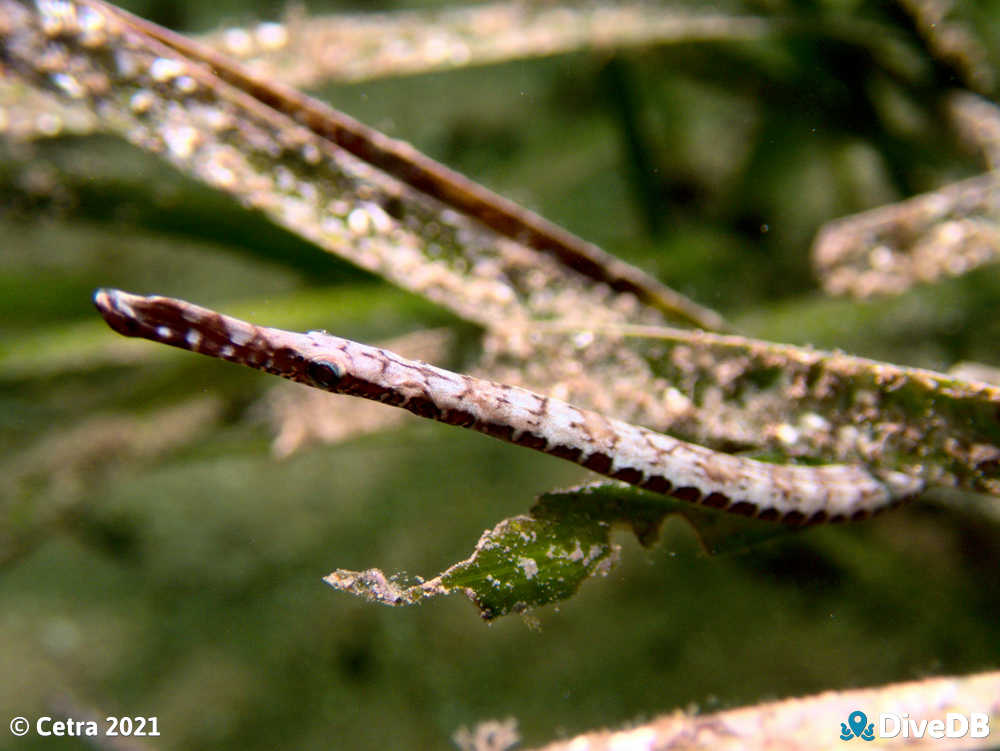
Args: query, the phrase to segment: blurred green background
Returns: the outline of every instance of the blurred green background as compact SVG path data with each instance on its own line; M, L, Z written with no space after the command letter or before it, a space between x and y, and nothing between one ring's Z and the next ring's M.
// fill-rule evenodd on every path
M436 325L475 333L444 311L348 266L121 142L95 136L0 145L0 604L0 703L5 715L35 717L68 700L104 715L158 716L157 749L445 748L457 727L513 715L528 745L684 708L708 711L786 696L989 669L1000 665L1000 521L929 499L866 523L790 534L757 549L713 559L700 557L691 531L670 521L663 544L647 552L622 532L623 560L608 578L586 583L576 598L538 613L539 630L512 616L487 627L459 596L396 611L330 591L320 578L334 568L380 568L428 577L469 554L481 530L528 508L539 492L589 479L578 467L445 426L408 420L403 428L274 459L256 401L273 385L267 376L140 341L120 340L98 320L89 299L97 285L171 295L231 311L238 304L256 323L316 328L368 342ZM953 69L934 59L897 6L880 2L770 2L718 5L795 19L795 31L766 41L588 52L324 89L315 93L355 117L401 139L638 265L729 318L746 334L942 369L966 359L998 366L1000 280L995 266L896 298L862 303L823 298L810 269L809 245L822 222L982 172L980 160L949 132L940 97L959 83ZM204 31L280 15L283 4L225 2L133 2L125 7L181 30ZM919 56L915 74L901 81L833 29L872 21L891 27ZM962 7L991 60L1000 53L1000 3L982 2ZM315 12L438 6L448 3L306 3ZM0 746L27 750L51 744L4 734Z

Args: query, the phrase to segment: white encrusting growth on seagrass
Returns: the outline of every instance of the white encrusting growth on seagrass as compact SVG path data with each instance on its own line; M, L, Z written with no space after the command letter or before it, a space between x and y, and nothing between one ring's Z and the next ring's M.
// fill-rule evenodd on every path
M898 472L883 472L877 477L859 465L830 465L814 467L771 464L721 453L519 388L455 373L420 362L409 361L390 352L315 331L304 334L257 326L182 301L163 297L142 297L114 290L98 290L94 302L111 327L127 336L140 336L240 363L333 392L355 395L392 404L424 417L469 428L575 462L604 475L678 498L757 517L803 523L863 518L921 492L923 481Z

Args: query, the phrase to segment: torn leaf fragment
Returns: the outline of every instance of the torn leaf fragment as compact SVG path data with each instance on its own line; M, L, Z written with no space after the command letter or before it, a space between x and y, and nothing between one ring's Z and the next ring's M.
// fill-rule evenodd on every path
M411 605L429 596L461 591L476 604L485 621L514 612L521 612L570 597L585 579L597 573L605 574L617 558L618 547L609 543L609 523L580 516L537 519L531 516L522 515L503 520L492 529L484 532L470 557L452 566L434 579L409 586L400 586L377 569L357 572L338 570L325 577L325 581L335 588L387 605Z
M655 542L665 517L680 514L691 525L707 553L730 552L788 532L788 528L703 509L618 483L601 483L542 495L530 514L508 518L482 534L471 557L452 566L433 579L406 585L374 568L359 572L338 569L323 579L333 587L386 605L413 605L426 597L462 592L473 601L486 621L512 613L520 613L572 597L583 582L594 575L606 575L619 558L621 548L609 539L614 524L624 524L634 532L641 543L648 546Z

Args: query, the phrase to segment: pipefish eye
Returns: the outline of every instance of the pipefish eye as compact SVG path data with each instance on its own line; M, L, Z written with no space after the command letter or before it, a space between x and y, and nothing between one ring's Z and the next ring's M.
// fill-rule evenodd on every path
M335 387L343 377L345 373L344 369L335 363L326 360L318 359L314 359L309 361L306 367L306 372L309 377L317 386L327 388Z

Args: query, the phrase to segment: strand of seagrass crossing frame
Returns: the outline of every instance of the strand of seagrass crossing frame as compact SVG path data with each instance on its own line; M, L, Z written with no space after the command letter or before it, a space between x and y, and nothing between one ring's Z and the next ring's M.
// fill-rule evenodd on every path
M619 291L627 291L656 307L662 306L692 325L711 330L727 329L727 323L714 311L699 305L596 246L577 237L561 227L493 192L421 153L408 144L392 139L311 97L274 81L263 81L250 74L232 60L208 47L100 0L82 0L108 10L141 32L194 60L207 63L219 77L277 111L287 115L316 133L414 188L474 218L499 233L559 258L563 265Z
M577 463L600 474L684 500L760 518L802 524L860 519L895 505L923 490L923 481L898 472L884 472L877 478L859 465L830 465L815 467L771 464L718 452L525 390L403 359L393 353L316 331L303 334L257 326L174 298L145 297L103 288L94 295L95 305L110 326L123 335L142 337L248 366L332 392L362 397L398 406L420 416L471 429Z
M0 71L29 90L38 89L96 115L104 128L169 161L186 173L241 200L327 250L454 309L460 316L486 325L518 315L549 318L555 308L572 308L585 296L603 307L620 296L642 302L648 316L683 322L709 331L728 328L717 312L704 308L616 257L425 156L406 143L397 141L290 87L260 79L222 53L100 0L0 0Z

